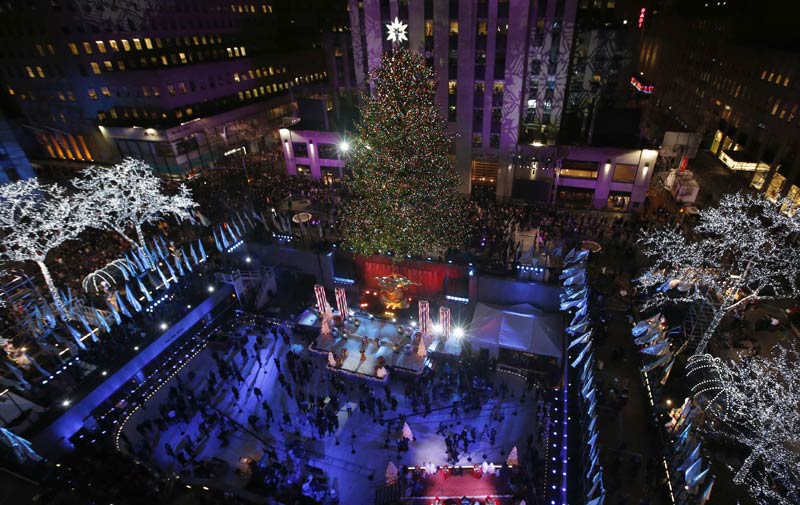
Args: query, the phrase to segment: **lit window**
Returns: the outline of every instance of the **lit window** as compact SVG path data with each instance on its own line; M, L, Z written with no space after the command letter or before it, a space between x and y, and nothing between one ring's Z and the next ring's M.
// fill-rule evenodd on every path
M456 94L457 90L457 82L454 80L448 82L448 94Z
M274 75L274 69L271 65L268 70L269 70L269 75Z
M240 77L238 73L234 73L234 81L236 82L240 82Z
M68 45L70 52L74 55L78 55L79 53L77 45L75 43L69 42Z
M119 51L119 48L116 40L110 40L109 43L110 48L114 51L117 52Z
M238 96L240 100L244 100L244 96L243 92L240 91L238 94Z
M113 65L111 61L107 60L106 59L103 63L106 70L109 71L113 71Z
M157 37L156 40L156 47L160 49L163 47L161 39Z
M178 54L181 63L186 64L187 62L186 54L182 52Z
M169 84L168 83L167 88L169 95L175 95L175 90L173 85Z
M36 66L36 71L38 75L40 78L44 78L45 76L45 74L41 66Z
M90 43L88 42L83 42L83 44L84 52L88 55L93 53L92 47Z
M790 82L789 76L786 76L786 77L783 82L783 86L786 87L789 85L789 80Z
M33 70L30 66L26 66L26 71L29 77L31 78L35 78L35 75Z
M142 48L141 40L136 38L132 39L134 47L137 50L141 50Z
M48 51L50 54L51 55L55 55L55 50L53 45L48 43L47 46Z
M453 35L457 35L459 31L459 22L457 21L450 21L450 34Z
M112 108L110 111L110 114L111 118L115 119L119 116L118 115L115 109Z
M186 94L187 92L187 90L184 82L180 82L178 85L179 90L181 94Z
M124 51L130 51L131 49L131 47L129 42L127 39L123 39L121 40L122 46Z
M244 47L242 47L244 46L240 47L240 52L241 56L246 56L246 52Z
M768 82L772 82L774 75L774 74L775 73L771 72L768 77Z
M257 77L260 78L262 77L262 73L260 68L256 69L256 73L255 71Z
M237 57L241 56L240 55L240 52L238 47L234 47L233 50L234 55Z
M13 88L8 88L8 91L9 95L15 95L15 92Z
M150 94L148 87L144 86L142 86L142 93L144 97L148 97Z
M98 98L98 96L95 90L96 89L90 88L88 90L88 96L93 100L97 100Z
M111 95L109 88L104 86L104 87L101 88L101 94L107 97L110 97Z
M125 70L125 66L124 61L120 60L116 62L118 63L117 64L118 68L120 71L124 71Z
M168 65L168 60L166 56L164 55L161 56L161 61L164 66Z
M106 49L105 44L103 41L96 41L96 44L100 53L106 53Z
M193 36L192 39L194 45L199 45L199 40L198 36Z
M153 49L152 40L148 37L147 36L144 40L145 45L146 49L150 50Z
M67 91L67 94L69 101L73 102L77 101L76 100L74 93L71 91Z
M98 63L94 62L91 62L90 64L93 74L97 75L101 73L100 67L99 67Z
M62 101L66 101L66 98L63 92L59 91L57 91L57 95L59 100Z
M233 57L233 52L231 48L226 48L227 50L228 57Z
M43 48L41 44L35 44L35 46L36 50L39 55L40 56L44 56L44 52Z
M192 115L193 113L193 109L190 107L186 109L186 115Z
M205 35L204 34L201 38L202 43L203 45L207 45L207 39Z
M152 89L152 93L154 97L156 97L160 96L160 91L158 87L154 86Z
M252 79L254 78L254 74L253 70L249 70L248 73L249 77Z
M775 103L771 111L771 115L775 115L779 107L781 102L780 99L776 99Z

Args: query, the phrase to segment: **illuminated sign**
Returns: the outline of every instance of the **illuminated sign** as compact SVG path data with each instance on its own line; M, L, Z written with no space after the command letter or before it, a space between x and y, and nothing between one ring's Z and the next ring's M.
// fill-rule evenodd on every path
M638 28L642 28L644 23L646 11L646 8L642 7L644 8L641 8L640 15L638 19Z
M634 76L632 76L630 81L632 86L642 93L647 94L651 94L654 90L654 85L646 85L641 82Z

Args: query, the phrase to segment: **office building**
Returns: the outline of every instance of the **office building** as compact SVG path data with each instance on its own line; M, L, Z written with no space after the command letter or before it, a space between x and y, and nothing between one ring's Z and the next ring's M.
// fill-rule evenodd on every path
M645 22L645 36L639 51L638 72L649 86L648 129L655 139L668 130L699 132L703 138L700 148L708 150L733 172L743 174L753 188L765 192L771 200L787 196L800 205L800 59L797 52L800 47L794 28L788 25L790 17L752 2L730 0L723 2L673 2Z
M312 29L282 15L272 2L233 4L216 0L98 2L89 0L61 1L34 0L4 7L0 13L0 81L26 134L34 137L38 148L29 154L44 166L61 164L77 168L89 163L112 163L127 155L148 161L161 175L183 179L225 162L226 154L268 148L274 141L271 137L280 118L292 112L291 102L297 97L315 93L314 84L322 85L327 77L319 42L304 35ZM286 34L294 28L299 31L288 52Z

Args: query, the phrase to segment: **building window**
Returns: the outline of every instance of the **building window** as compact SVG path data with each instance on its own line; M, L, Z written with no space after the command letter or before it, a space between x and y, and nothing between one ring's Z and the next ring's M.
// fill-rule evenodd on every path
M75 43L69 42L68 45L70 52L74 55L78 55L79 53L77 45Z
M137 50L142 50L142 44L140 39L134 38L133 40L132 38L134 48Z
M637 165L633 164L622 164L618 163L614 165L613 181L615 182L634 183L637 171Z
M95 90L96 89L90 88L88 90L88 94L89 98L93 100L97 100L98 98L98 96Z
M480 134L473 134L472 139L472 147L478 147L478 148L482 146L482 135Z
M563 163L563 167L560 172L561 177L592 179L596 179L598 171L597 170L598 164L594 162L571 160L565 160Z
M180 52L178 55L181 63L184 64L188 63L187 62L186 54L184 52Z
M101 93L103 96L110 97L111 95L109 88L104 86L104 87L101 88Z
M103 41L96 41L96 44L100 53L106 53L106 49L105 44Z
M452 95L456 94L457 90L457 81L451 79L448 83L448 94Z
M99 67L98 63L94 62L91 62L90 64L93 74L97 75L101 73L100 67Z
M106 59L103 63L106 70L109 71L113 71L113 65L111 61L107 60Z
M457 21L450 21L449 26L450 31L450 35L458 35L459 29L459 22Z

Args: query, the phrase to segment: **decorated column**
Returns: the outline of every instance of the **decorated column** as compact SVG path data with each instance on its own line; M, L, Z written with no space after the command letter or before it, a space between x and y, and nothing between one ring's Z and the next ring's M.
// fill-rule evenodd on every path
M349 314L345 289L341 287L335 288L335 293L337 308L342 319L346 319Z
M442 335L445 340L449 339L450 335L451 324L450 319L450 308L441 306L439 313L439 323L442 328Z
M419 330L423 336L430 334L430 316L429 311L430 309L428 300L419 300Z
M327 300L324 286L317 284L314 287L316 297L317 307L320 314L323 314L327 312L329 307Z

